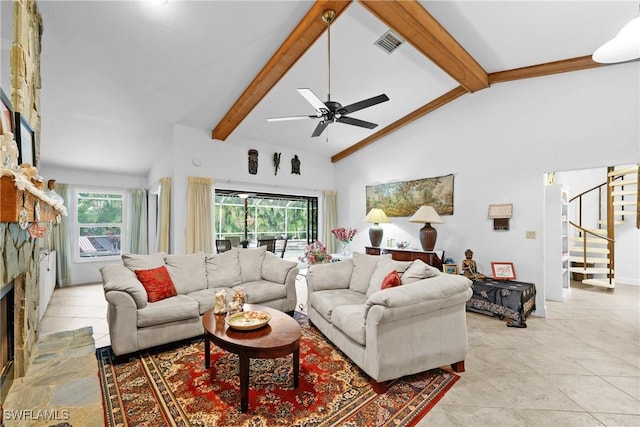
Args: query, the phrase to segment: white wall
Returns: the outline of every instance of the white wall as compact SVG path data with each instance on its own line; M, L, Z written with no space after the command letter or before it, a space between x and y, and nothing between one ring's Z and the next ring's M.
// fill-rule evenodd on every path
M147 177L105 173L93 171L77 170L66 168L45 167L38 172L47 180L54 179L60 183L64 183L73 186L92 187L108 189L123 189L146 188ZM74 262L72 259L71 270L71 284L95 283L101 281L99 269L103 266L114 262L112 261ZM127 241L122 244L126 245Z
M482 272L490 273L490 261L513 261L518 280L535 283L538 288L536 315L544 315L543 248L542 236L543 222L544 172L638 162L639 154L639 98L640 64L634 63L499 84L462 97L337 163L336 172L340 224L365 230L365 185L454 174L454 215L443 217L445 223L436 225L438 232L437 250L442 249L459 264L466 248L471 248ZM418 231L421 225L409 223L407 218L391 218L392 223L384 225L385 237L408 240L418 247ZM487 218L488 204L513 203L514 209L510 231L493 231L491 221ZM367 233L359 233L351 246L352 250L363 250L369 242ZM524 239L527 230L536 231L536 240ZM390 157L389 152L402 154Z
M287 147L280 147L254 141L221 142L210 138L210 132L176 124L174 131L172 190L171 253L184 253L184 246L186 227L187 176L212 177L216 187L249 191L259 191L316 196L321 197L322 191L334 188L334 167L329 158L298 150L294 151ZM248 151L251 148L258 150L259 156L258 174L254 175L248 174ZM300 175L291 174L291 160L296 153L301 161ZM275 176L272 160L273 152L281 152L280 170ZM199 162L199 166L194 165L194 158Z

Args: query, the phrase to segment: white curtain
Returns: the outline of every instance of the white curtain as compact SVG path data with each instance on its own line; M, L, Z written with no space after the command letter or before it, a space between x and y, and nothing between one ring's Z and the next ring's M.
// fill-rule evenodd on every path
M211 196L213 180L210 178L188 176L187 199L187 223L186 228L185 251L186 254L199 252L212 253L212 239L213 235L212 216L213 205Z
M71 237L69 216L61 216L60 223L54 226L51 231L52 235L52 247L56 252L56 282L58 286L63 286L71 283L71 246L70 235ZM55 190L64 200L64 204L67 208L70 216L71 214L69 209L70 205L70 190L68 184L55 183Z
M169 253L170 231L170 217L171 195L171 178L165 177L160 179L160 189L158 197L157 226L156 235L157 244L156 251Z
M326 190L324 194L324 219L323 242L329 253L336 253L339 249L337 245L337 242L330 230L337 228L337 191Z
M131 207L129 221L130 236L129 245L130 252L136 254L148 254L147 226L148 217L147 210L147 191L144 189L135 189L131 191Z

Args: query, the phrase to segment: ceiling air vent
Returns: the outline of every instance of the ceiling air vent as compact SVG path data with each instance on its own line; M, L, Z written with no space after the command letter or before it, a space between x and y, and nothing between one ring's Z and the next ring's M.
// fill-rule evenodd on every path
M390 54L400 46L404 41L396 34L389 30L374 43L376 45L382 49L386 52Z

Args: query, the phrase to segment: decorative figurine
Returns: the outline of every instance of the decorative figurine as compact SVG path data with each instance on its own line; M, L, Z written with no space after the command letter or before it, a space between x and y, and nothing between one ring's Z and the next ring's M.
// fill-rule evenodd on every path
M477 271L477 266L476 262L472 259L473 257L473 252L470 248L465 251L465 257L466 259L462 261L462 271L464 276L470 279L475 280L483 280L487 277Z
M280 167L280 165L281 153L276 152L273 156L273 160L275 171L274 175L277 175L278 170Z
M0 140L1 166L11 169L18 169L18 153L19 155L18 147L13 134L14 133L6 132L0 136Z
M291 163L291 168L292 166L291 173L292 174L296 174L300 175L300 161L297 155L294 155L294 158L292 158Z
M224 314L227 312L226 299L226 291L224 290L217 290L215 294L215 299L214 314Z
M244 308L244 304L246 300L246 296L243 287L239 287L234 288L234 293L232 297L232 301L228 304L227 308L230 315L238 312L242 312Z
M250 174L257 174L258 168L258 151L254 149L250 149L248 152L248 170Z

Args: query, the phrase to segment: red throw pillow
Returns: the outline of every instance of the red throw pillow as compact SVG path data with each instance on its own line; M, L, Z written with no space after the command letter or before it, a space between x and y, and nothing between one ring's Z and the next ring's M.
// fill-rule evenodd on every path
M401 279L397 271L393 270L384 277L381 287L381 289L385 289L390 288L401 285Z
M156 302L177 295L177 292L169 274L165 266L161 266L153 269L145 270L136 270L135 273L139 281L141 282L147 293L149 302Z

